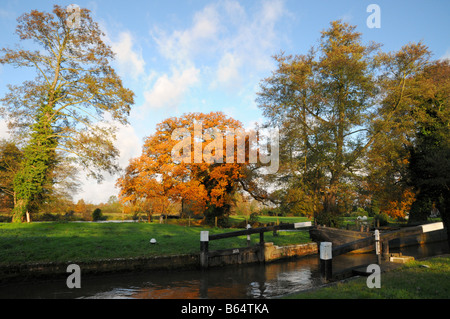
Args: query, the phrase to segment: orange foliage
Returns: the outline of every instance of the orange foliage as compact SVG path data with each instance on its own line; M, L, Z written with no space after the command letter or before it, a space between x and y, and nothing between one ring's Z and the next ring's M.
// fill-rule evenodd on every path
M409 213L412 204L415 200L415 193L408 189L401 194L401 198L398 200L391 200L387 202L385 206L382 210L386 213L393 218L401 218L405 217L407 213Z
M191 203L194 213L202 213L210 203L219 208L231 201L232 194L237 190L239 179L243 177L243 168L247 163L237 163L237 152L234 152L234 161L230 163L230 157L227 158L227 145L225 136L229 135L237 130L242 130L242 123L226 116L220 112L212 112L208 114L198 113L190 113L178 118L170 118L157 125L156 133L148 137L145 141L141 156L131 160L124 176L118 179L117 185L120 189L120 200L125 203L145 200L164 199L164 202L186 199ZM233 150L237 149L237 139L233 138ZM223 133L224 139L216 137ZM248 152L246 152L246 162L248 159Z

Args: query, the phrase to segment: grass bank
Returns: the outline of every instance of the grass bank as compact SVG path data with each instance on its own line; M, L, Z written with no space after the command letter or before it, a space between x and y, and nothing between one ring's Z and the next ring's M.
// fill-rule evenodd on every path
M70 261L89 262L102 259L148 257L198 253L200 246L200 231L207 230L212 234L237 230L235 229L220 229L205 227L189 227L169 224L149 223L70 223L47 222L43 223L18 224L0 223L0 265L13 265L40 262L63 262ZM310 242L308 231L299 232L280 232L278 236L274 236L270 231L265 234L265 241L272 242L277 245L285 245ZM210 250L246 247L246 236L210 242ZM252 243L256 244L259 240L259 235L252 235ZM154 245L150 244L150 238L155 238L158 243Z
M368 288L366 282L367 278L363 277L353 280L336 284L325 288L321 288L316 290L287 296L286 299L450 299L450 256L441 256L421 261L412 261L397 269L387 272L381 274L381 288Z

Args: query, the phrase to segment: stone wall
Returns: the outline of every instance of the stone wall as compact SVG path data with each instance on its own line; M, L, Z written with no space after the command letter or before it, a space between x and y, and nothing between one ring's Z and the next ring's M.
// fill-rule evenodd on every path
M318 253L318 248L317 243L299 244L295 245L283 246L277 246L272 243L265 243L264 256L265 262L275 261L275 260L287 258L298 257L310 255Z
M191 255L168 256L136 258L125 259L125 258L101 260L90 262L62 262L40 263L17 265L0 266L0 283L9 281L24 280L35 278L60 277L68 277L67 267L72 263L80 266L82 274L100 274L118 272L143 271L150 270L191 269L198 269L200 266L200 261L199 254L189 254ZM228 265L269 262L281 259L288 258L299 257L318 253L317 243L313 243L283 246L277 246L272 243L264 243L263 253L258 245L244 248L219 251L211 251L208 264L209 267L218 267Z
M67 277L70 273L67 272L67 267L71 264L77 264L80 268L82 274L86 275L103 274L107 273L136 271L155 270L186 269L194 269L198 268L199 262L199 256L196 254L188 255L166 256L135 258L122 258L101 260L90 262L61 262L39 263L16 265L0 266L0 283L4 282L40 278Z

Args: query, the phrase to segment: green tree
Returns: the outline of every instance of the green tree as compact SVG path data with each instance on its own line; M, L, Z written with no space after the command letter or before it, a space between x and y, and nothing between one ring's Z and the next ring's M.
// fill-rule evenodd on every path
M371 118L371 108L374 104L377 90L376 78L373 68L374 63L373 56L379 46L373 44L365 45L361 43L361 34L355 31L355 27L335 20L328 29L322 32L318 50L312 48L307 55L287 56L283 54L275 56L279 68L271 76L263 81L258 99L259 106L269 121L268 126L278 126L282 135L280 145L280 162L284 162L282 181L290 187L302 188L304 196L310 197L305 203L321 203L314 208L317 222L333 225L337 223L337 218L348 193L345 186L360 166L359 161L370 143L367 125Z
M414 190L408 182L408 175L407 168L409 160L409 149L414 143L419 110L417 97L423 94L423 85L419 80L425 69L430 63L431 54L426 46L420 43L404 45L399 51L379 54L376 61L379 66L379 80L380 94L379 105L376 110L377 117L371 122L370 129L375 133L372 138L373 142L370 147L366 159L367 166L366 187L378 202L380 210L393 217L402 217L408 213L415 196Z
M416 190L417 198L412 207L410 217L411 221L425 221L430 214L433 204L438 209L448 231L450 226L450 65L448 61L436 61L428 66L418 79L417 84L420 88L421 94L416 95L417 105L414 115L416 126L414 143L409 147L410 155L408 166L408 182Z
M21 165L20 169L15 176L14 181L14 189L16 197L16 201L13 213L13 222L20 222L29 211L32 205L40 201L51 191L53 183L52 176L55 165L56 155L55 150L57 143L53 130L48 120L48 114L52 114L48 104L43 104L38 113L36 121L32 128L30 140L24 150L24 160Z
M0 115L7 118L9 127L14 135L26 141L26 159L20 173L15 182L16 192L21 198L18 203L16 220L20 220L32 201L43 194L52 184L52 177L58 156L76 163L86 170L96 179L101 180L103 171L113 173L118 171L118 152L113 142L117 122L126 125L130 107L133 103L134 92L123 87L121 80L110 65L110 61L115 57L112 51L102 40L102 33L97 23L93 21L87 8L79 11L80 27L72 27L67 23L70 13L56 4L51 14L34 10L19 17L16 32L22 41L33 40L37 47L37 51L27 50L20 47L13 49L5 48L1 49L0 63L18 67L29 67L36 70L37 76L33 81L26 81L21 85L9 86L9 92L1 101L5 107L0 108Z
M92 216L92 220L94 221L98 221L103 220L103 216L102 212L100 208L97 208L93 211Z
M328 30L323 31L318 47L310 50L307 54L292 56L281 54L275 57L279 68L268 78L263 81L258 100L259 104L268 120L267 126L278 126L282 135L280 139L281 174L275 177L283 194L296 193L291 189L301 189L295 202L312 205L316 221L330 226L337 225L340 216L358 202L365 207L372 200L377 200L382 211L389 210L391 215L403 215L409 208L414 199L414 194L406 182L406 165L408 161L408 148L411 144L416 123L414 118L416 104L415 97L422 91L416 79L429 63L430 53L427 47L421 43L411 43L402 47L399 51L383 53L377 44L361 44L361 34L355 31L355 27L335 20Z
M103 209L103 211L107 211L108 213L115 214L120 214L122 211L122 207L120 202L116 195L113 195L109 197L108 200Z
M17 146L15 142L4 140L0 140L0 206L4 209L10 209L14 208L15 201L16 197L14 189L14 178L20 168L20 164L23 158L23 153Z

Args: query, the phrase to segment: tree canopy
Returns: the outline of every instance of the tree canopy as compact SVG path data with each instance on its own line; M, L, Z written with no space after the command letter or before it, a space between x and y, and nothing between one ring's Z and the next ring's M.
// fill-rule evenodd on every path
M190 113L178 118L169 118L157 125L156 132L145 140L141 156L131 160L126 172L117 182L120 189L120 197L123 202L134 202L142 200L154 203L155 199L163 203L163 213L171 201L183 201L190 204L191 209L197 214L205 213L207 218L219 217L219 221L229 214L230 204L237 189L243 185L250 191L256 190L256 185L253 181L245 180L246 172L244 168L249 165L249 145L248 138L244 141L246 148L244 161L238 162L238 137L235 133L239 130L243 131L241 123L218 112L212 112L207 114L199 113Z
M449 230L450 223L449 194L450 158L450 61L433 61L428 47L422 42L406 44L397 51L383 53L381 44L364 42L356 27L341 21L332 21L328 29L322 31L317 45L304 54L292 55L282 52L274 57L277 64L271 75L261 81L256 101L266 119L263 128L271 128L280 133L278 143L265 149L260 148L263 137L259 127L254 131L245 131L242 123L219 112L185 114L179 117L169 117L157 125L155 133L146 138L140 156L132 159L117 183L121 203L148 213L149 220L154 211L164 215L177 203L211 222L216 217L225 222L232 203L240 198L237 193L244 190L257 200L275 204L283 211L299 215L313 216L319 224L337 226L341 215L359 205L360 211L383 212L400 219L409 214L412 221L424 221L431 210L439 210ZM71 14L56 4L51 14L34 10L19 17L16 32L21 41L32 41L34 50L21 47L1 49L0 62L17 68L32 68L37 76L18 85L9 85L9 91L1 100L0 115L5 118L16 142L5 141L0 144L0 200L7 205L14 205L14 220L21 221L26 213L52 197L57 184L65 181L68 188L76 188L76 183L66 177L74 175L73 165L83 168L100 182L104 171L119 172L114 136L118 124L126 124L135 93L126 88L110 64L114 57L112 50L102 39L103 34L87 9L80 9L79 26L67 22ZM275 170L267 165L267 153L277 154ZM79 200L76 210L86 215L86 204ZM110 205L117 210L117 200L112 197Z
M1 51L0 64L8 64L17 68L33 68L36 72L36 79L24 81L22 85L9 85L9 92L1 100L4 106L0 110L0 114L8 120L8 126L14 135L25 141L25 160L15 180L15 191L18 205L17 218L21 219L30 202L43 194L45 189L50 189L52 172L56 166L57 154L75 162L100 181L104 172L118 172L117 162L118 152L113 142L114 138L115 122L125 124L133 101L134 93L130 90L123 87L121 80L110 65L114 55L110 47L106 45L102 39L103 34L96 22L92 20L88 9L80 9L79 26L74 26L67 22L71 14L56 4L51 14L34 10L19 17L16 32L21 41L32 40L37 50L28 50L19 46L13 49L4 47Z
M414 199L414 192L406 187L406 180L400 175L386 173L395 167L404 170L409 155L402 145L415 139L411 133L417 122L417 101L413 98L424 89L417 83L430 62L430 53L425 45L410 43L397 52L383 53L377 43L362 44L361 33L355 32L355 27L340 21L332 21L328 30L323 31L317 48L313 47L307 54L293 56L282 53L274 57L279 66L271 76L262 81L258 99L259 106L268 119L267 126L280 126L280 153L282 168L273 180L282 186L278 193L284 206L302 211L313 211L318 222L329 225L337 225L339 217L359 201L365 202L378 199L394 215L404 216ZM397 187L397 192L391 192L399 184L404 184ZM395 201L394 194L399 194Z

